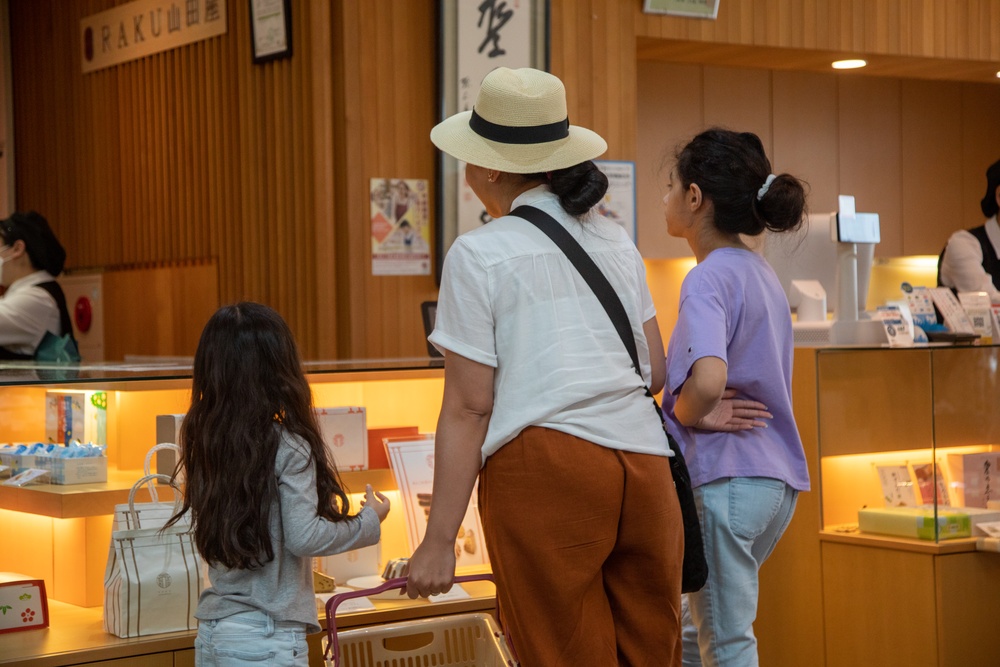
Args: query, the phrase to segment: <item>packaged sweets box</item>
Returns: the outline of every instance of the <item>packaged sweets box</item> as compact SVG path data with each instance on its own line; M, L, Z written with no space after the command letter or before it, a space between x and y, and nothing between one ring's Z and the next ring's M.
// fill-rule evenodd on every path
M368 470L368 442L365 407L317 407L316 412L324 442L332 455L337 468L341 471Z
M46 392L46 438L48 442L67 445L75 441L102 445L107 444L107 392L81 391Z
M0 633L45 628L49 626L48 609L44 581L13 573L0 573Z
M860 532L881 534L926 540L935 540L935 523L933 507L898 507L894 508L863 508L858 511ZM939 507L937 521L939 540L970 537L972 533L972 524L969 514L960 510Z
M996 452L967 454L950 454L947 458L952 480L960 494L958 500L966 507L987 508L990 501L1000 499L1000 453Z

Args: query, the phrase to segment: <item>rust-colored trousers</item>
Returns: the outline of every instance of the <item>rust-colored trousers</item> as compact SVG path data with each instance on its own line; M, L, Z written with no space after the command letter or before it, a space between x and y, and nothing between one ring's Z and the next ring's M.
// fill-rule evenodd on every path
M532 426L488 458L479 478L479 501L486 542L496 580L500 618L511 637L522 667L612 667L616 665L663 667L681 664L680 613L683 531L680 512L667 458L608 449L557 431Z

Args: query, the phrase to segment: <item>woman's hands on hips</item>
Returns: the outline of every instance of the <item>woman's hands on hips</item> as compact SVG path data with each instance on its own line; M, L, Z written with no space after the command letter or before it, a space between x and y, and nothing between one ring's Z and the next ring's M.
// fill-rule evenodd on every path
M764 404L753 400L733 398L737 395L736 389L726 389L721 399L709 413L703 417L695 424L695 428L714 431L732 432L757 428L767 428L767 423L761 420L769 419L773 417Z
M454 581L456 562L454 538L448 541L434 540L427 534L409 560L408 577L406 592L409 598L426 597L447 592L452 586Z

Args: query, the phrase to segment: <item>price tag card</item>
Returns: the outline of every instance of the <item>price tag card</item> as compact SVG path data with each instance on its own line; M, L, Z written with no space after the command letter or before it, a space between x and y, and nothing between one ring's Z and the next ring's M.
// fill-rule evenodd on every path
M26 469L11 478L2 482L3 485L21 487L32 484L47 483L48 470L36 469Z

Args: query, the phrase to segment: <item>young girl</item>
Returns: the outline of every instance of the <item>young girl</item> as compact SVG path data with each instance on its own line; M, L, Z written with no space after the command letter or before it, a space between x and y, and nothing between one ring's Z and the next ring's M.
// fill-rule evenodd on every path
M389 500L368 485L362 511L349 517L349 501L322 440L293 336L283 319L273 310L257 303L240 303L219 309L205 326L195 355L191 404L181 429L182 463L187 479L182 511L192 510L196 546L209 566L210 587L202 592L195 615L201 621L195 645L197 666L249 664L265 660L270 665L308 665L307 633L320 631L313 589L311 559L378 543L381 523L389 512Z
M758 136L713 128L698 135L677 154L664 203L668 234L686 239L698 262L682 283L678 321L668 345L664 409L687 460L700 515L709 565L709 581L701 591L686 596L683 665L758 665L752 625L757 611L758 571L790 523L799 491L809 490L808 470L791 406L792 330L788 304L777 277L764 258L747 247L740 235L757 236L766 229L779 233L799 228L806 198L802 182L789 174L774 175ZM727 433L708 431L727 407L726 397L754 399L767 406L767 428L756 427Z

